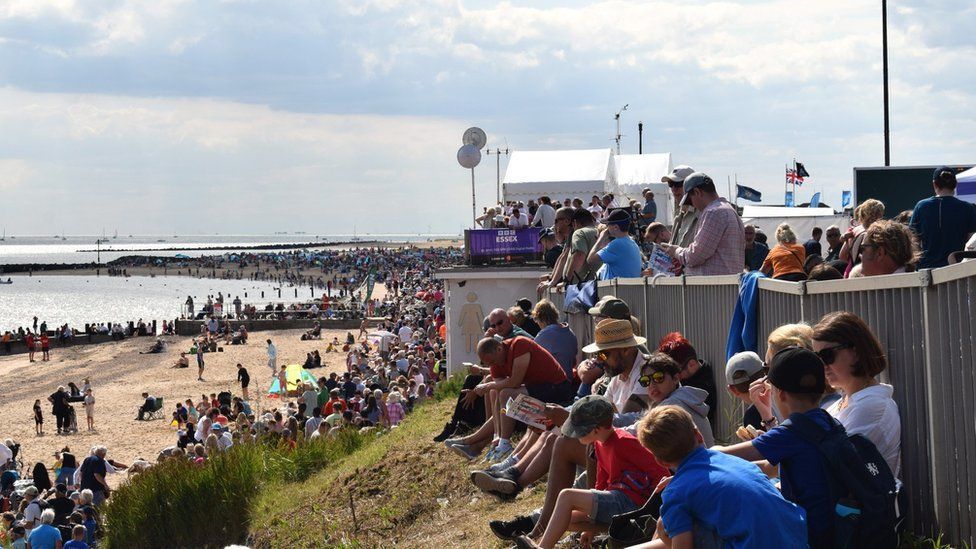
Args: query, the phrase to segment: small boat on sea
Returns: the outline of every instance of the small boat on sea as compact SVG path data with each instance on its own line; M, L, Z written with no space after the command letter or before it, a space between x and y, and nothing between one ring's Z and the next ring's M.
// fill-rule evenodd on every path
M6 281L0 280L0 284L6 285L13 284L13 283L12 279L8 278Z

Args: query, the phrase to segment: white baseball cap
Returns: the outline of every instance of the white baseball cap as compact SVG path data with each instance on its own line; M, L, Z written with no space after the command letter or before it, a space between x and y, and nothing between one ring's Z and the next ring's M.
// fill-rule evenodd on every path
M689 175L695 172L694 169L686 165L680 165L672 169L671 173L662 177L661 180L662 183L681 183Z

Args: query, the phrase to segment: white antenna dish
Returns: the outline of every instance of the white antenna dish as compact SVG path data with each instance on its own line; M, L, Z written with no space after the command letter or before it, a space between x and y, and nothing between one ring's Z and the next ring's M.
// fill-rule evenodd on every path
M462 143L465 145L472 145L479 150L485 147L487 140L486 134L481 128L475 127L471 127L465 131L462 137Z
M479 164L482 156L480 150L473 144L466 144L459 148L457 155L457 159L460 165L465 168L472 169Z

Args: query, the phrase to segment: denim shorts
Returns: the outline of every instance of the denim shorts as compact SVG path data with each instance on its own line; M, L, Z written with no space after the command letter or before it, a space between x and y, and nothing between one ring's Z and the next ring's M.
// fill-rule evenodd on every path
M636 510L638 506L622 491L614 490L609 491L591 490L593 498L592 508L589 516L595 523L608 525L611 521L611 517L621 514Z

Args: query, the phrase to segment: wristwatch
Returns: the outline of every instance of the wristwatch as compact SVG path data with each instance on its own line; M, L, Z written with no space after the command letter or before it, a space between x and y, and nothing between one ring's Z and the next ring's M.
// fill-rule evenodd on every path
M761 424L764 429L768 431L772 428L777 426L778 422L777 418L773 417L769 419L765 419L761 420Z

